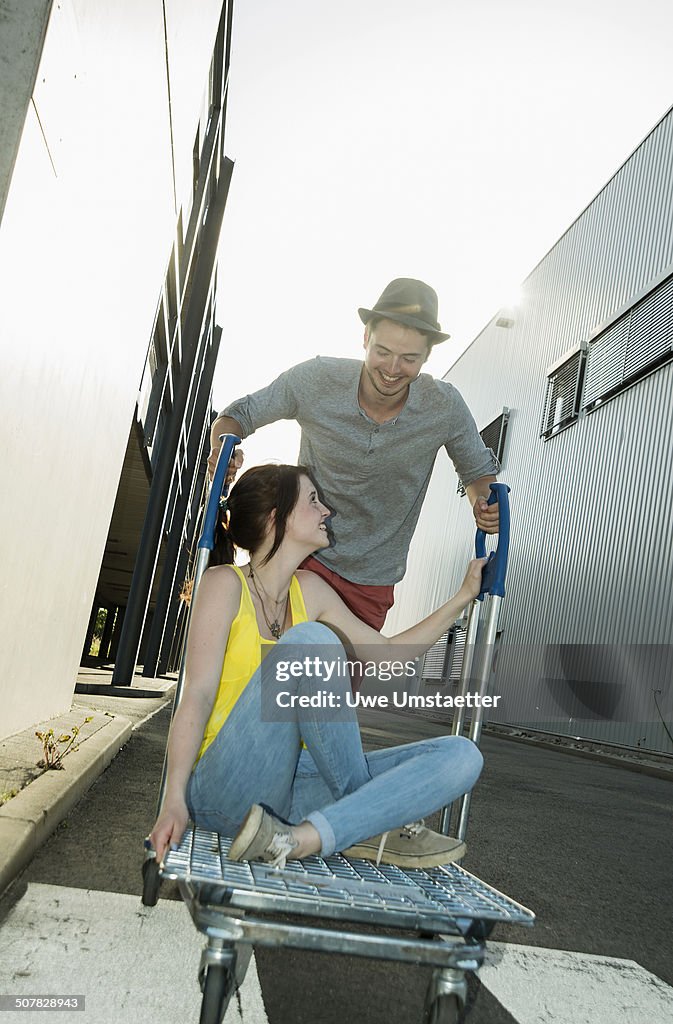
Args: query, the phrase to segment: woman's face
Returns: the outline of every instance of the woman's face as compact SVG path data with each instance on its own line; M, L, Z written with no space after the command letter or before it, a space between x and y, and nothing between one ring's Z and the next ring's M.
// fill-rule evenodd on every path
M292 539L302 541L312 545L313 550L329 546L329 539L325 522L331 514L330 509L320 502L316 488L312 481L307 476L301 475L299 493L296 505L287 520L285 536Z

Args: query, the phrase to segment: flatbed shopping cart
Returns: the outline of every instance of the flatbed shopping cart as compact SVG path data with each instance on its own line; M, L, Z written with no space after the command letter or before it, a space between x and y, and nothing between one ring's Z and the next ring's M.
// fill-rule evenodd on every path
M467 1000L466 972L478 970L484 960L486 940L496 923L533 925L533 913L455 864L427 869L407 869L337 854L323 858L315 854L277 869L260 862L233 862L227 856L232 839L190 824L177 850L169 852L160 866L151 850L145 850L143 904L156 904L161 880L175 880L198 930L208 937L198 972L203 995L199 1024L221 1024L231 996L242 983L254 945L316 950L434 967L426 998L423 1024L455 1024ZM497 551L491 554L483 575L482 594L470 607L460 690L486 693L490 676L499 604L503 597L509 538L508 487L494 483L489 501L500 502L500 531ZM207 565L230 458L239 439L227 434L224 439L205 514L194 578L194 591ZM465 839L470 794L442 812L440 828L448 835L452 813L458 814L457 837ZM470 722L469 736L478 743L481 732L481 709L475 709ZM479 614L483 598L487 603L485 643L480 643ZM173 708L179 704L184 678L184 653ZM485 536L477 530L477 555L485 555ZM465 724L462 714L453 721L453 733L462 733ZM478 677L473 673L476 647L482 649ZM164 765L159 804L163 800L166 772Z

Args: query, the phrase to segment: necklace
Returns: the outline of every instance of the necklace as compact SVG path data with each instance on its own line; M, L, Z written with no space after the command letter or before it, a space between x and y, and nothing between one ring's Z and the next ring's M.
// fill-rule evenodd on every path
M256 577L251 563L249 563L249 577L252 583L261 605L263 617L271 635L277 640L281 637L287 612L287 606L289 595L289 589L282 602L283 609L281 618L276 617L273 621L270 621L265 608L264 601L258 587ZM259 583L264 593L270 601L273 601L277 609L281 602L275 600L269 596L260 580Z

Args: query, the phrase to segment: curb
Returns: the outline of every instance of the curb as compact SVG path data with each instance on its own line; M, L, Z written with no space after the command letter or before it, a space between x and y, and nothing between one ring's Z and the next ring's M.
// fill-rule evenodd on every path
M147 699L160 698L170 698L176 687L176 682L172 680L162 681L160 685L153 687L144 687L135 685L125 686L116 686L106 682L82 681L78 679L74 691L74 698L91 695L98 696Z
M673 781L673 769L647 762L602 751L588 749L576 746L571 743L556 743L548 740L509 734L498 730L485 727L483 733L491 737L563 753L582 758L589 759L649 776Z
M67 756L65 771L47 771L0 808L0 895L29 862L39 848L107 767L131 735L133 728L131 721L121 716L116 716L83 742L78 750Z
M522 729L515 727L509 728L498 723L484 724L482 736L513 742L592 760L615 767L669 781L673 781L673 758L670 765L663 762L667 755L662 755L658 764L654 759L638 758L631 748L618 748L625 752L621 754L598 748L601 741L589 740L583 742L587 745L581 746L571 737L559 736L557 741L547 738L550 734L531 735L522 733ZM438 726L450 725L445 719L424 715L419 717ZM391 710L387 713L403 718L406 712Z

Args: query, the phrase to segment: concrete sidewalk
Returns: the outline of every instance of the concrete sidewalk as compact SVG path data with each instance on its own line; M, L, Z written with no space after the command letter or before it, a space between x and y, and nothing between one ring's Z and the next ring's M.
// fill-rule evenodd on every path
M173 699L176 681L175 676L153 679L136 676L132 689L148 695L130 697L95 693L76 693L69 713L31 727L0 742L0 853L0 894L29 862L37 850L104 771L135 730ZM64 756L63 770L46 770L36 765L43 757L42 743L34 733L53 729L55 737L71 733L74 726L80 727L76 748ZM77 680L83 689L102 689L111 682L111 670L83 669ZM121 688L111 688L111 693L117 694Z

